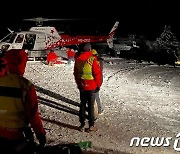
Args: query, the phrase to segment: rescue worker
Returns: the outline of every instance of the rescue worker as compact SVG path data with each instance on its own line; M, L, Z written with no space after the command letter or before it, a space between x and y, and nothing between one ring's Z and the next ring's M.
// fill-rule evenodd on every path
M48 65L53 66L54 66L54 65L57 61L58 57L54 51L55 50L51 50L48 54L47 57L47 61Z
M89 126L88 131L97 131L98 129L95 125L94 109L95 95L96 91L98 91L99 90L102 83L101 80L102 75L100 67L96 59L93 55L91 49L91 45L92 44L88 43L84 45L83 51L78 54L76 54L75 60L74 71L74 75L77 86L80 92L80 101L79 120L81 125L79 126L79 130L82 131L86 130L85 129L85 122L86 114L85 116L86 108L86 103L88 106L88 120Z
M74 62L75 53L74 49L68 48L67 51L68 64L71 64L71 62Z
M92 49L92 53L95 58L96 58L101 69L102 75L101 82L103 82L103 71L102 73L103 69L103 60L100 56L99 58L98 52L94 49ZM102 114L103 112L102 106L99 95L99 91L97 91L95 95L97 96L95 97L96 99L97 104L98 108L98 114Z
M19 52L15 52L15 50L12 50L14 56L16 53L17 59L11 59L11 60L4 58L0 58L0 146L1 154L8 153L33 153L33 148L30 146L31 138L26 138L32 134L27 134L27 128L30 127L34 132L39 142L40 147L44 147L46 142L46 133L43 127L42 121L39 114L38 107L38 101L37 96L34 85L33 86L32 82L22 76L25 69L26 65L23 64L27 62L24 56L24 62L20 57ZM20 65L21 71L19 75L19 69L15 69L15 67L19 68ZM11 61L13 63L8 63Z
M102 72L103 70L103 58L100 57L97 51L98 50L92 49L92 54L94 55L98 62L100 66L101 70ZM103 75L102 77L102 83L103 81Z

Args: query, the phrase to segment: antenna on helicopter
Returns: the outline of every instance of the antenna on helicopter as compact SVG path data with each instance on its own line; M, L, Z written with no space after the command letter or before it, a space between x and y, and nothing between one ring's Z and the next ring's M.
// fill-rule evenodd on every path
M12 34L14 31L13 31L9 28L7 28L10 33L8 34L0 40L0 42L1 42Z

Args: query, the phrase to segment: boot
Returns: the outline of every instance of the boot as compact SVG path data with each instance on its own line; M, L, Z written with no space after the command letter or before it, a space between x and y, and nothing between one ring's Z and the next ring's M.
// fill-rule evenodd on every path
M80 132L84 132L85 130L84 126L86 125L81 124L78 128L78 129Z
M88 132L92 132L93 131L95 132L99 129L95 126L91 126L88 128Z

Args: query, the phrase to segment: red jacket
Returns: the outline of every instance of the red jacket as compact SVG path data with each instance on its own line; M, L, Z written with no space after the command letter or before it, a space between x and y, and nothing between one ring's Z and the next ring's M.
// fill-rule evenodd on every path
M55 53L56 52L49 52L47 56L47 61L50 62L55 62L56 61L58 57Z
M42 122L38 109L38 100L36 92L34 85L32 85L29 90L27 94L27 100L25 110L28 117L30 121L31 126L33 129L36 135L37 134L46 134L42 124Z
M71 49L68 49L67 52L67 57L68 59L75 56L75 52Z
M100 89L100 87L102 83L102 72L99 64L98 63L96 58L93 59L92 64L90 61L90 66L92 66L91 73L89 74L92 74L93 78L89 79L85 79L79 74L83 71L84 63L88 62L88 59L95 56L92 55L92 52L86 51L80 54L75 57L74 74L75 80L79 89L86 90L95 90L98 86ZM82 65L82 67L80 67L78 66Z

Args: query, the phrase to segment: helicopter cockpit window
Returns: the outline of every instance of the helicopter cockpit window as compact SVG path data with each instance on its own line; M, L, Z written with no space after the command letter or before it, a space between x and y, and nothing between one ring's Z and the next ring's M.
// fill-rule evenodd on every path
M19 34L17 37L16 41L14 42L17 43L22 43L24 38L24 35L23 34Z
M17 33L14 33L11 37L9 43L13 43L14 40L17 35Z

